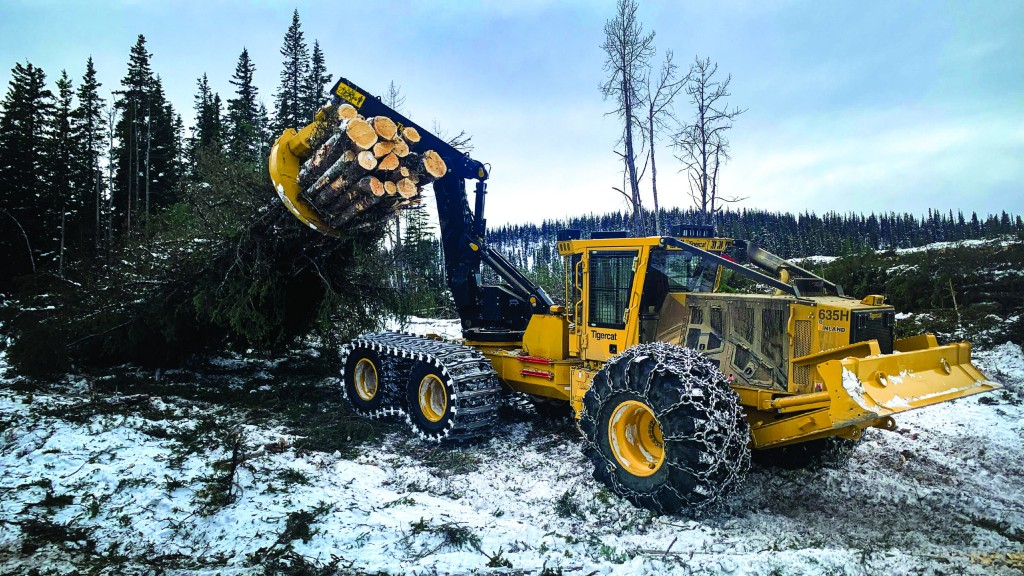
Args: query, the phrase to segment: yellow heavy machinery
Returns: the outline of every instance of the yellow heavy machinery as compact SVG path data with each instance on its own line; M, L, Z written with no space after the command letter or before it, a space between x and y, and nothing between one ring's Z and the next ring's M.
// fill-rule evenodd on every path
M301 221L327 234L331 208L304 196L297 179L301 164L311 155L322 119L346 101L367 117L384 115L421 133L417 149L438 151L450 172L434 184L448 283L462 321L463 339L455 341L390 332L365 334L343 348L341 387L356 412L370 416L405 414L414 430L431 441L458 440L490 435L503 390L529 395L541 412L571 407L600 481L638 505L666 512L697 508L719 499L738 483L748 465L750 452L809 445L833 437L857 441L867 428L895 429L894 414L999 388L972 365L969 343L939 344L931 334L895 340L895 310L877 295L851 299L840 287L753 244L716 236L708 226L681 227L670 236L637 238L625 234L561 232L557 248L565 263L564 305L559 305L485 242L486 165L455 150L350 81L342 79L332 88L333 100L312 125L283 133L273 148L269 169L283 201ZM719 293L723 270L746 275L775 293ZM471 211L465 181L475 180L475 206ZM481 266L489 268L500 281L484 284Z

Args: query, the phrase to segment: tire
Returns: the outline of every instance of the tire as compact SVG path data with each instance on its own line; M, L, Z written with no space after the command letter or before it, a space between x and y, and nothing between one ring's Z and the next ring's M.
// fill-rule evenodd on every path
M431 440L440 440L446 438L455 425L455 418L457 414L456 398L451 378L443 374L439 368L418 361L413 368L406 386L405 406L413 428L423 436Z
M586 439L585 452L594 464L594 477L619 495L639 506L663 513L699 510L719 502L739 484L750 465L750 431L736 395L730 388L721 372L705 356L694 350L664 343L649 343L632 347L609 361L599 372L584 397L579 426Z
M386 409L391 407L385 391L385 373L379 355L376 351L360 346L355 346L348 356L343 369L343 388L345 396L356 413L366 416L374 416L381 415Z
M768 468L779 468L792 470L807 468L815 468L832 463L841 463L850 458L856 442L842 438L828 437L776 448L771 448L752 451L752 461L757 465Z

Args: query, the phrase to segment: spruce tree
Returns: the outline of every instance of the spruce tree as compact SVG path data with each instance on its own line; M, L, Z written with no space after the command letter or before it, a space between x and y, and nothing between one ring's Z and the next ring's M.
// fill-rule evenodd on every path
M59 223L51 243L57 245L56 264L58 276L63 277L67 255L79 247L73 235L69 235L69 229L77 229L82 211L82 199L75 185L75 166L79 153L79 143L75 140L72 128L72 102L74 94L73 86L66 70L62 70L61 76L56 83L57 93L55 107L49 121L46 155L47 164L46 175L48 180L46 193L52 197L52 205L57 209L55 220Z
M3 114L0 118L0 248L8 257L0 259L0 289L10 289L15 276L36 271L42 253L53 253L54 247L50 241L56 228L52 221L59 215L47 193L47 135L48 121L53 109L52 93L46 88L45 72L29 63L24 65L17 63L13 69L8 91L2 103Z
M256 68L250 59L247 49L243 49L238 61L235 72L230 82L235 88L235 97L228 100L227 113L228 153L234 159L255 165L260 161L261 139L260 130L261 126L257 88L253 84L253 75Z
M81 205L82 213L77 231L78 235L76 242L85 249L94 254L98 252L103 234L102 219L103 177L100 162L105 144L106 122L104 116L104 102L99 93L100 84L97 80L95 69L91 55L86 62L86 70L77 92L78 105L72 113L72 130L80 152L76 160L75 173L75 186L81 197Z
M257 159L258 163L265 162L269 154L270 149L274 142L277 136L273 133L272 124L269 111L261 99L257 113L257 128L258 144Z
M211 90L206 73L197 81L198 91L194 98L194 106L196 122L190 139L189 156L194 162L199 150L213 151L220 151L223 141L220 96Z
M305 81L303 103L302 109L297 120L296 128L312 121L314 114L325 102L325 85L329 83L331 79L326 70L325 58L318 41L314 42L308 77Z
M114 105L120 114L115 129L117 143L112 160L115 167L112 188L113 221L116 230L130 232L137 223L138 216L142 211L146 190L146 174L144 160L149 144L149 131L152 127L149 115L153 112L150 99L154 89L155 78L150 65L150 54L147 50L145 37L140 34L131 50L127 74L121 81L123 89L117 93L118 98Z
M174 203L177 199L177 186L181 171L181 167L179 155L181 150L180 138L181 124L180 119L166 98L161 79L156 76L149 96L145 132L147 139L142 159L146 185L143 190L143 211L148 214Z
M308 123L311 119L303 115L304 101L308 96L306 88L309 77L309 54L300 25L298 9L293 12L292 22L287 31L280 53L284 58L279 87L275 96L276 114L274 126L275 132L280 132L287 128L298 128Z

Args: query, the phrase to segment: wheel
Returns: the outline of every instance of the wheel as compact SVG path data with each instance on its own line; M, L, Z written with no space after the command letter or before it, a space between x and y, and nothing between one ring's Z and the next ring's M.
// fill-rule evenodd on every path
M457 412L451 379L443 374L439 368L423 363L417 363L414 367L406 387L406 405L412 425L416 430L429 439L438 440L445 438L454 426Z
M357 413L369 416L374 416L382 413L384 409L389 407L385 401L386 395L384 391L383 368L380 357L376 351L363 347L355 347L347 357L343 371L343 388L347 399Z
M842 462L850 457L856 442L842 438L828 437L776 448L771 448L752 451L752 461L762 467L772 467L792 470L813 467L830 463Z
M738 396L730 388L721 372L704 356L695 350L662 343L648 343L633 347L610 360L595 377L583 400L584 409L578 424L587 441L585 451L594 464L594 476L616 493L637 505L664 513L700 509L719 501L738 485L749 466L749 428L739 404Z

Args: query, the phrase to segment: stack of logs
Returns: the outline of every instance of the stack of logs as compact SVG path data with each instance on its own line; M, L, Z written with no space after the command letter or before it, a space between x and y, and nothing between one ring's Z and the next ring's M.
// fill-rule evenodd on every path
M328 133L319 135L317 139L322 142L311 157L301 167L299 181L304 199L316 208L324 222L336 229L349 223L376 205L384 209L374 212L385 217L404 207L419 203L424 186L445 175L447 167L443 159L432 149L418 154L410 151L410 146L420 142L420 133L412 126L401 128L392 120L384 116L363 118L352 105L344 104L329 113L337 115L337 122L330 121Z

